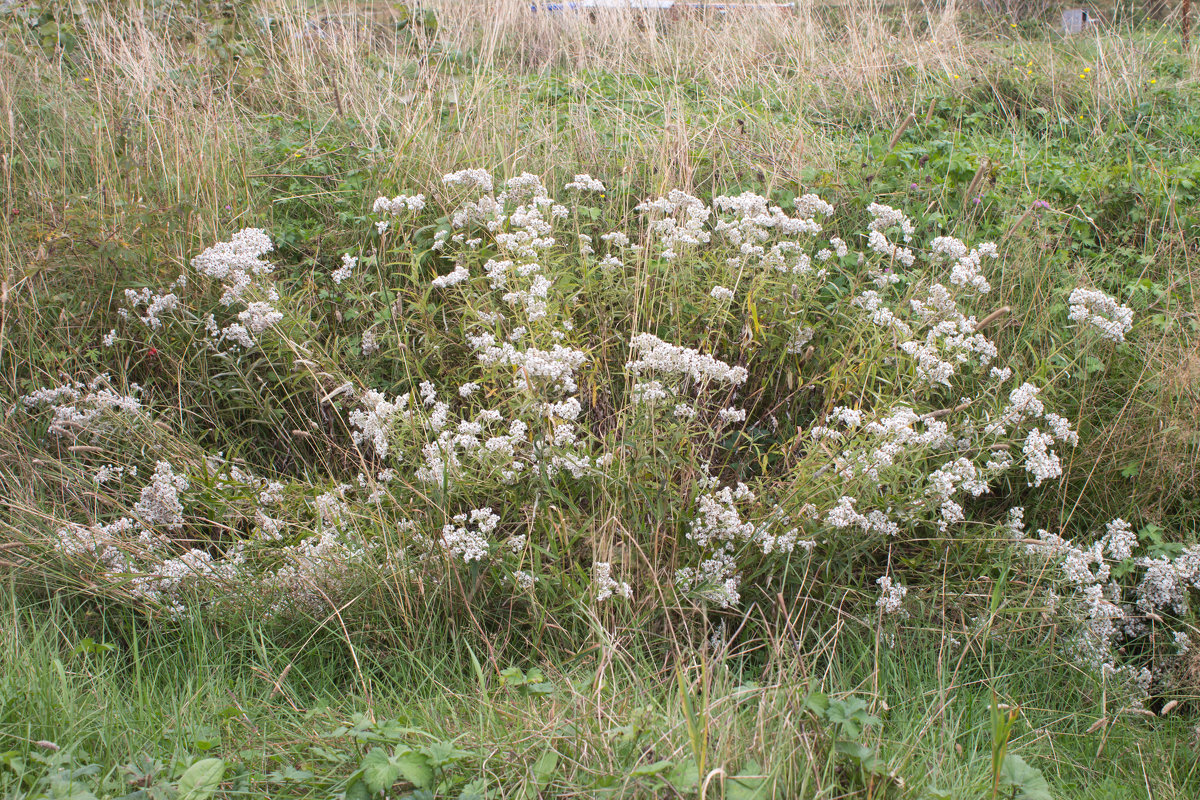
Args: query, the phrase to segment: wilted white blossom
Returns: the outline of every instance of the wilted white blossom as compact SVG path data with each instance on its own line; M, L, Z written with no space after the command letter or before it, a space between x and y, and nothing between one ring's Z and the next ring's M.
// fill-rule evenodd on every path
M150 484L143 488L139 500L134 507L135 513L147 523L172 528L183 527L183 508L178 493L188 490L189 482L185 476L175 474L171 464L165 461L158 461Z

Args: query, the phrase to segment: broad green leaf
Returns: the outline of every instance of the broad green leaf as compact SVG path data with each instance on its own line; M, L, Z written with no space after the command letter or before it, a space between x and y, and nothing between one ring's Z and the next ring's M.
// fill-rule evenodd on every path
M674 788L682 793L688 792L697 788L700 781L699 771L694 760L688 759L679 763L668 773L664 777Z
M749 761L743 764L739 774L731 777L725 783L725 794L726 800L759 800L769 795L769 783L761 765L754 761Z
M371 793L363 779L361 777L357 777L348 785L345 794L345 800L370 800Z
M404 778L418 788L427 788L433 783L433 768L428 757L421 753L413 751L397 752L392 760Z
M400 769L388 756L383 749L377 747L370 750L363 759L361 763L362 777L371 793L377 793L391 787L396 781L400 775Z
M849 758L854 761L864 770L870 773L882 775L887 771L886 765L874 749L860 743L852 741L838 741L835 745L836 752Z
M555 774L559 761L559 754L553 748L548 748L535 762L532 768L533 774L539 790L545 789Z
M460 793L458 800L487 800L489 794L486 780L482 778L466 783Z
M178 800L208 800L215 792L223 778L226 766L224 760L217 758L207 758L196 762L189 767L179 779L178 788Z
M1009 754L1005 757L1001 770L1001 780L1004 785L1013 787L1016 791L1015 800L1053 800L1049 787L1041 771L1027 764L1020 756Z

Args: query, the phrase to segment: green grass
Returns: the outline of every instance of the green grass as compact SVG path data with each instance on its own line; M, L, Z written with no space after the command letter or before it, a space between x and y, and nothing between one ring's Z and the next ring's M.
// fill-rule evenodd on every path
M169 787L195 759L218 757L226 760L228 796L324 797L343 789L371 747L451 745L463 755L439 777L450 787L481 779L495 797L528 797L534 783L551 796L583 794L638 796L654 792L676 764L694 760L676 670L683 675L697 727L709 737L707 768L767 778L778 794L824 797L873 791L873 796L916 796L933 786L953 797L986 796L993 739L988 717L992 696L1019 710L1009 749L1041 769L1057 797L1117 798L1148 785L1154 797L1189 797L1200 783L1195 738L1187 720L1114 715L1096 685L1046 648L969 647L964 655L921 633L909 636L896 648L876 648L870 630L849 626L825 649L786 656L765 673L729 656L695 654L670 668L601 647L565 660L512 664L522 670L540 669L544 677L531 693L451 632L432 628L426 641L392 649L347 652L347 641L321 632L301 648L278 648L271 631L251 622L222 632L196 620L166 630L131 618L61 604L55 599L32 607L7 594L0 664L0 730L11 750L3 785L8 796L22 796L12 759L23 759L35 775L53 775L30 756L100 767L85 783L99 796L121 796L131 789L129 767L158 762L152 786ZM811 711L820 692L836 699L858 698L880 719L856 736ZM881 759L873 774L861 771L852 759L829 752L836 741L861 742Z

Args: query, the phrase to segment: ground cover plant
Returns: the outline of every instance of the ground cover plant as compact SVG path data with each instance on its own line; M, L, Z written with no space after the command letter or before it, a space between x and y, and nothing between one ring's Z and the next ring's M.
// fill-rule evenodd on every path
M940 7L846 7L721 13L556 13L518 3L447 3L42 5L4 6L0 370L3 374L0 692L0 789L14 797L1129 797L1192 797L1200 786L1199 363L1195 264L1200 205L1194 53L1167 27L1113 9L1085 36L1064 38L1044 23Z

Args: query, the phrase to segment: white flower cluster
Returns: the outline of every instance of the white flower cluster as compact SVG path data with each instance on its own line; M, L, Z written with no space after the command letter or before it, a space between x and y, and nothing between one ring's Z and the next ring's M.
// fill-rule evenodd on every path
M950 386L950 380L956 373L958 368L976 359L981 367L986 367L999 354L995 345L982 334L975 331L977 323L974 317L967 317L959 309L949 290L940 283L931 285L924 299L912 299L909 303L921 324L928 326L924 340L912 340L901 342L900 349L914 359L918 380L924 383Z
M431 285L437 288L447 288L463 282L469 279L470 275L469 271L462 263L458 263L450 273L436 277L432 280Z
M473 561L482 561L488 557L490 545L488 540L498 527L500 520L499 516L493 513L491 508L474 509L469 513L455 515L452 522L444 526L439 544L445 553L453 559L459 559L466 563Z
M127 475L131 478L137 477L137 468L135 464L127 468L113 464L104 464L93 475L93 482L98 486L117 480L120 480Z
M603 183L587 174L577 174L572 182L567 183L564 187L568 190L572 190L582 192L588 192L603 193L606 191Z
M989 293L991 286L981 271L982 257L999 258L999 253L995 243L981 243L977 248L968 250L967 246L960 240L953 237L940 236L934 238L930 244L931 253L934 257L943 256L954 262L949 282L953 285L973 288L981 294Z
M687 347L668 344L652 334L642 333L632 337L630 344L639 357L626 363L626 368L636 375L651 371L662 374L687 377L697 384L712 382L737 386L745 382L749 374L745 367L734 367L712 356Z
M903 243L911 243L915 227L912 220L900 211L889 206L874 202L868 206L868 213L873 217L868 226L868 245L873 251L896 261L906 267L911 267L915 262L915 256L910 248L891 242L885 232L891 230L899 230Z
M183 526L183 509L178 495L189 487L186 477L176 474L168 462L159 462L150 484L143 488L139 502L134 507L136 517L121 517L109 523L69 524L57 530L54 543L56 551L68 559L90 558L92 567L108 579L117 582L134 597L178 615L186 611L182 594L191 587L201 594L233 585L244 562L244 546L237 543L216 558L206 550L192 548L180 553L166 536L152 530L153 525L170 530ZM136 476L136 467L108 466L108 472Z
M135 512L141 520L152 525L159 525L169 528L180 528L183 523L183 508L178 493L188 490L189 482L185 476L175 474L171 464L165 461L158 461L150 484L142 489L140 500L134 507Z
M390 402L383 394L373 390L367 390L360 398L361 407L350 412L349 421L353 429L352 436L355 444L359 445L369 441L379 459L386 457L390 448L389 433L396 420L412 420L412 412L408 407L410 400L409 395L403 395Z
M471 168L444 175L443 180L444 185L477 189L483 192L492 192L494 185L493 179L490 173L485 170L477 168Z
M612 565L608 562L594 562L593 570L597 593L596 597L597 601L602 602L614 596L618 596L628 600L632 598L633 592L629 582L619 581L612 577Z
M1092 326L1098 330L1103 338L1119 343L1125 341L1126 334L1133 328L1133 313L1131 309L1118 303L1115 299L1101 291L1079 287L1073 290L1069 298L1069 312L1068 316L1070 320Z
M48 409L53 414L48 429L53 436L76 438L85 433L98 437L108 434L119 420L130 422L142 419L146 416L138 397L140 386L131 383L128 395L123 395L109 387L111 377L106 373L94 378L86 384L78 381L54 388L42 387L22 397L21 402L27 410Z
M822 280L825 270L812 270L812 258L806 251L806 238L821 233L822 227L815 217L832 215L834 209L814 194L805 195L795 201L798 216L788 216L780 206L771 205L765 197L749 192L736 196L717 196L712 205L723 217L718 220L714 229L721 239L736 248L737 255L726 259L727 266L735 269L747 264L772 270L777 273L795 276L812 276ZM783 239L772 242L777 236Z
M240 300L247 290L253 285L255 277L269 275L273 270L273 266L261 257L274 249L269 237L262 229L248 228L235 233L229 241L213 245L192 259L191 264L198 272L224 284L223 305L230 305Z
M726 487L714 492L701 493L697 499L696 516L690 524L687 538L703 548L716 542L747 541L755 536L755 526L748 522L743 521L736 504L740 502L752 502L756 499L754 494L745 484L739 483L736 488Z
M1071 591L1066 613L1074 615L1079 628L1071 641L1071 648L1082 664L1105 676L1129 671L1129 666L1117 668L1121 642L1143 636L1153 625L1164 624L1161 612L1183 615L1190 611L1189 590L1200 591L1200 546L1187 547L1176 557L1135 557L1139 542L1130 524L1119 517L1106 524L1104 533L1088 547L1078 546L1056 534L1040 529L1037 540L1025 540L1019 514L1010 525L1012 535L1026 555L1052 561L1060 567L1063 584ZM1114 579L1111 563L1131 564L1142 573L1129 601L1126 590ZM1153 673L1137 682L1145 685Z
M885 575L878 578L876 582L880 589L880 594L875 606L880 609L883 615L898 615L906 618L908 614L903 605L908 589L898 583L894 582L891 576Z
M345 281L350 279L357 264L358 258L348 253L344 253L341 259L341 265L331 273L331 277L335 284L340 284Z
M407 195L402 194L389 199L383 196L377 197L372 207L372 212L376 214L383 214L398 215L406 211L416 213L422 211L426 206L426 198L424 194Z
M159 330L162 326L161 315L175 311L180 306L180 298L172 291L162 291L152 292L148 287L140 290L125 289L125 298L128 309L120 309L119 314L124 318L129 317L129 311L139 311L144 305L145 309L139 319L152 330ZM186 285L186 279L181 276L175 285Z
M669 261L678 258L681 253L711 241L711 233L706 230L706 224L713 211L699 199L679 190L672 190L666 197L650 201L644 201L636 206L635 211L652 216L648 230L657 240L661 257Z
M380 346L377 332L373 327L364 331L361 338L361 351L364 356L370 356L379 351Z
M283 315L275 307L280 295L268 279L274 267L261 257L273 249L269 236L262 229L248 228L235 233L228 242L222 242L208 248L192 260L191 265L200 273L220 282L223 287L221 302L226 307L245 302L247 308L238 315L239 322L227 324L223 329L211 315L205 324L213 346L217 347L224 341L232 342L234 346L248 348L255 346L256 336L283 320Z
M887 513L877 509L864 514L856 510L857 499L844 494L825 516L824 522L835 529L857 528L865 533L872 533L891 536L898 534L898 526L888 518Z
M505 365L517 368L515 384L519 389L535 384L567 393L578 391L574 373L588 360L587 352L555 344L546 350L530 346L520 351L510 343L496 344L494 336L485 333L475 337L470 337L470 342L477 352L478 361L486 365Z
M1050 430L1046 433L1035 427L1027 432L1022 447L1026 469L1032 477L1031 485L1039 487L1044 480L1060 477L1062 473L1061 460L1051 448L1057 441L1073 447L1079 443L1078 434L1072 429L1069 421L1053 412L1047 412L1044 405L1038 396L1040 389L1029 383L1025 383L1010 392L1008 403L999 418L986 424L984 434L992 436L1002 436L1007 434L1010 426L1016 427L1028 421L1043 417Z
M797 200L796 207L802 211L798 217L789 216L778 206L770 205L766 197L750 192L744 192L736 197L720 196L714 198L713 205L720 212L734 215L734 221L718 220L714 230L732 244L740 248L743 255L763 255L756 247L769 239L773 232L786 236L813 235L820 233L822 229L815 219L815 214L831 215L833 209L814 195L806 195L812 202ZM804 211L811 212L805 217Z
M675 574L675 584L680 591L687 591L698 588L700 598L724 608L732 607L740 601L741 574L737 571L737 564L732 551L732 545L727 544L715 550L695 568L685 567L677 570Z

